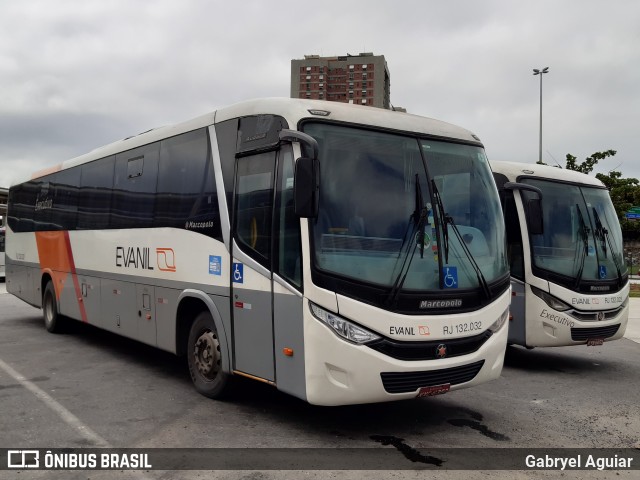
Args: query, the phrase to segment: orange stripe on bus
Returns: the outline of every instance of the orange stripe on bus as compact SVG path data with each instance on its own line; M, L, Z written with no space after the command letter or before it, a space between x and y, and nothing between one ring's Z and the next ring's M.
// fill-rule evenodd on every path
M62 164L59 164L52 167L49 167L45 169L40 170L32 174L31 177L32 180L35 179L60 171L62 168Z
M68 231L57 231L55 232L35 232L36 240L41 270L46 271L51 273L57 300L59 301L68 275L71 274L75 292L81 316L83 322L87 322L87 316L78 279L76 273L75 264L71 247L69 235Z

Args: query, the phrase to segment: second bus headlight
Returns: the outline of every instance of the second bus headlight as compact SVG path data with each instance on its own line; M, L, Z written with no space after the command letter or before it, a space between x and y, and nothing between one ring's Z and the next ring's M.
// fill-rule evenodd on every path
M562 301L558 299L550 294L538 288L532 286L531 289L534 294L539 297L551 308L557 311L565 311L570 309L571 307Z
M331 328L338 335L348 341L358 344L364 344L381 338L380 336L361 327L310 302L309 304L314 317L321 321Z

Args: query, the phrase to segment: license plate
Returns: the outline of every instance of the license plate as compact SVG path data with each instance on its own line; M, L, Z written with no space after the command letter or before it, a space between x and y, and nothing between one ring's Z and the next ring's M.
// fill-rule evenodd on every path
M587 340L587 346L598 346L603 345L604 341L604 338L593 338Z
M416 398L426 397L444 394L450 391L450 384L441 385L425 387L420 388Z

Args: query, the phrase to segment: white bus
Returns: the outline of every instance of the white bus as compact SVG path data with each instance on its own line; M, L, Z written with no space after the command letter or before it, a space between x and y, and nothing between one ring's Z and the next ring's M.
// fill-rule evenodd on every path
M513 293L509 326L509 343L530 347L577 345L599 345L606 341L618 339L624 335L628 319L629 279L623 256L623 242L619 223L608 192L604 185L594 177L573 171L543 165L505 162L490 162L504 209Z
M223 394L232 376L240 375L267 383L313 404L336 405L408 399L476 385L500 376L506 346L508 309L511 295L502 215L496 187L480 140L466 130L439 121L391 111L344 104L285 99L264 99L237 104L175 126L161 128L109 145L35 175L10 188L7 235L7 291L42 309L47 330L56 331L70 317L186 357L196 390L212 398Z

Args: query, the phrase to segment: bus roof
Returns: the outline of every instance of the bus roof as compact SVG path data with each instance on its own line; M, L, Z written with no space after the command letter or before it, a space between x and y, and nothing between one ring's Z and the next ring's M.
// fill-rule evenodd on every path
M490 165L493 172L505 175L509 181L518 181L519 176L520 177L548 179L571 183L589 185L603 188L604 184L595 177L576 171L545 165L534 163L504 162L505 161L490 161Z
M304 118L326 119L384 128L392 130L416 133L463 141L481 145L479 139L466 129L441 121L429 118L377 108L334 102L312 100L281 98L267 98L247 101L232 105L178 124L156 128L134 136L106 145L47 169L36 172L28 178L15 182L20 183L75 166L133 149L154 142L200 128L216 124L233 118L265 114L282 116L288 123L290 128L296 128L299 121ZM310 111L330 112L324 116L315 116Z

